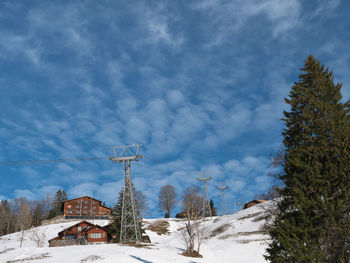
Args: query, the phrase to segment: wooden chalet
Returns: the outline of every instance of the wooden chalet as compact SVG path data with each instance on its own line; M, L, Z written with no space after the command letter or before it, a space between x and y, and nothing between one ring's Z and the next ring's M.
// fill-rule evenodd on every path
M108 219L112 211L112 209L102 205L100 201L94 198L86 196L81 197L65 201L64 204L64 218L67 219Z
M82 221L58 233L58 236L48 241L49 243L49 247L76 245L102 244L109 243L112 237L109 232L107 227L102 227L98 225L95 225L86 221Z
M244 205L243 209L246 209L260 203L265 202L265 200L253 200L249 202Z

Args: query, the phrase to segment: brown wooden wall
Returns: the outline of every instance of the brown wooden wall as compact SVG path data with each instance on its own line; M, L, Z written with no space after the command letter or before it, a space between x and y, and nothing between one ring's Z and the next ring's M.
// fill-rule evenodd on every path
M67 216L106 216L110 214L112 210L108 208L101 205L101 202L95 199L88 197L83 197L81 198L80 198L69 200L64 203L64 215Z
M87 238L88 242L103 242L107 243L107 232L105 230L98 228L92 227L94 228L92 228L87 231ZM102 234L102 238L93 238L92 235L94 233L100 233Z

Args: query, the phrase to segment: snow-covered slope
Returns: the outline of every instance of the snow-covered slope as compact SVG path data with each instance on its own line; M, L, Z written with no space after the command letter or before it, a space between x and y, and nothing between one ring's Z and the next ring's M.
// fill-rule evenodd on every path
M135 262L141 263L160 262L225 262L246 263L265 262L263 256L268 238L261 229L266 217L266 209L269 205L269 201L231 215L220 217L215 217L211 220L205 221L206 237L200 251L204 258L189 258L181 255L185 247L178 230L184 226L184 221L177 219L145 219L146 232L150 237L152 244L142 247L133 247L114 244L79 246L55 247L49 248L47 241L44 247L38 248L35 243L29 239L30 230L25 231L23 246L19 249L21 233L14 233L0 238L0 263L30 262L75 263L94 262L98 263ZM42 226L37 228L39 232L45 232L48 240L56 236L59 232L79 221ZM94 220L94 224L104 225L109 223L105 220Z

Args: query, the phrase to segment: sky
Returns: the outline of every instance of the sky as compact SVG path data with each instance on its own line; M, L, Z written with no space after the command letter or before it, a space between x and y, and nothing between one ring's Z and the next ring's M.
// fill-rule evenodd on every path
M312 54L333 71L336 82L342 82L344 101L350 99L350 54L349 50L350 30L350 2L337 0L320 1L294 0L260 0L146 1L11 1L1 0L0 5L0 92L0 162L113 156L111 147L123 145L142 144L143 159L132 163L132 176L135 187L146 195L149 206L148 218L164 215L158 208L158 196L160 188L168 183L175 186L179 201L176 211L181 209L181 194L188 186L201 184L195 179L200 171L213 178L208 182L209 195L220 211L221 193L216 187L227 184L226 199L229 210L233 212L235 200L248 201L269 189L274 181L269 175L277 170L270 165L272 157L282 145L283 111L289 109L284 102L308 55ZM123 183L123 166L106 160L24 165L20 166L0 166L0 200L24 197L33 200L42 198L48 193L54 193L59 189L64 189L70 199L88 194L113 206Z

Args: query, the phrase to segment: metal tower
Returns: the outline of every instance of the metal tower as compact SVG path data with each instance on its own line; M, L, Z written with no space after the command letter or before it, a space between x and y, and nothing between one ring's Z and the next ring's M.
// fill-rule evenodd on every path
M222 192L222 198L221 202L222 200L221 207L221 215L225 215L229 213L228 212L225 196L225 192L224 191L229 187L226 185L224 186L218 186L217 188L221 190Z
M133 191L131 176L131 161L137 161L143 157L140 153L140 147L143 145L132 145L126 146L112 147L115 156L109 159L114 162L119 163L123 162L124 168L124 185L123 192L122 211L121 220L120 243L136 242L135 243L141 242L141 235L139 227L139 218L137 218L135 197Z
M205 217L206 213L206 209L208 209L210 217L212 217L212 214L210 206L208 194L207 187L207 181L212 179L212 177L197 177L196 179L202 182L203 184L203 205L202 214L203 218Z
M237 204L239 205L239 210L242 210L242 206L244 203L245 202L241 200L237 200L236 203Z

